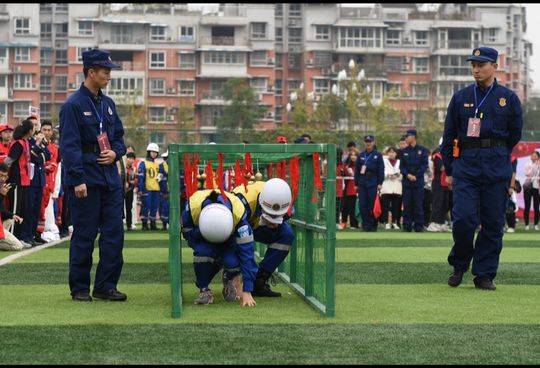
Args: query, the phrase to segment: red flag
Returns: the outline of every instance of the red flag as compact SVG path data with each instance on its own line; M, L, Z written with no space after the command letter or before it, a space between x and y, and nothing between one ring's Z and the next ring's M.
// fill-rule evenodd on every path
M193 192L192 189L192 178L191 180L192 171L190 162L189 153L184 153L183 156L184 174L184 178L186 190L186 197L189 198Z
M271 162L269 165L268 163L267 169L267 173L268 179L269 179L273 178L273 165Z
M227 187L230 192L233 188L232 187L232 177L231 172L232 168L227 170Z
M292 209L295 202L297 198L298 193L300 173L299 166L300 157L297 156L290 159L290 163L289 167L290 173L290 179L292 191L292 200L288 210L289 217L292 213Z
M212 162L213 161L209 160L205 168L204 172L206 176L205 181L205 188L208 189L214 189L214 177L212 167Z
M236 160L235 163L235 186L240 186L238 185L244 184L247 193L247 181L244 176L244 173L240 164L239 160Z
M322 179L320 174L319 157L319 153L315 152L314 154L313 152L313 162L314 184L314 190L312 198L312 202L315 203L317 202L317 190L322 190L323 188Z
M382 212L381 207L379 195L377 194L375 198L375 200L373 210L373 216L377 219L381 216Z
M223 186L223 153L218 153L218 166L216 174L217 176L217 184L219 189L222 196L225 201L228 201L228 198L225 193Z
M244 164L244 171L247 175L248 172L250 175L253 175L253 169L251 161L251 154L248 152L245 153Z

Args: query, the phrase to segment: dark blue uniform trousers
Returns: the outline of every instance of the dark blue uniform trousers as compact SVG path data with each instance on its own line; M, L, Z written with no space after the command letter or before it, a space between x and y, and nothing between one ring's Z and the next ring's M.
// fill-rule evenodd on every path
M156 219L160 198L160 191L147 191L142 194L143 197L141 201L141 212L140 216L141 220L146 220L155 221Z
M124 240L123 219L123 197L122 188L110 189L105 186L87 186L88 195L84 198L76 198L73 187L68 188L69 199L73 228L73 233L70 244L69 281L71 293L82 291L89 291L90 283L90 272L92 265L92 255L94 248L94 243L99 230L101 234L99 240L99 261L96 272L94 291L106 291L116 288L121 272L123 264L123 258L122 253Z
M21 240L26 242L30 242L34 239L37 228L39 217L43 193L43 187L29 186L27 192L27 197L26 208L25 212L23 216L23 220L21 232Z
M377 229L377 221L373 214L373 209L377 192L377 187L373 186L369 187L359 186L358 189L358 196L360 213L362 220L362 228L368 231Z
M236 245L234 241L234 236L225 243L221 244L213 244L202 240L194 244L188 243L193 250L194 260L194 270L196 278L196 286L201 290L207 288L213 278L221 268L222 264L229 273L238 272L240 271L240 260L235 251Z
M159 215L162 222L167 223L168 223L169 217L169 203L168 198L164 198L164 196L161 192L160 196L159 205Z
M496 276L502 244L503 230L505 218L505 214L508 198L508 181L503 181L492 183L482 183L472 179L453 177L453 207L452 211L453 221L453 234L454 244L448 257L448 261L456 270L467 271L472 258L473 261L472 270L473 275L480 277L488 277L492 280ZM481 229L477 236L473 248L474 235L479 223L478 209L480 211Z
M260 262L259 267L272 274L286 258L294 242L295 238L293 230L288 222L284 222L274 229L272 229L266 226L260 226L254 230L254 237L255 241L268 245L263 260Z
M423 228L424 224L424 212L423 208L424 196L424 191L423 187L413 187L404 185L402 189L403 195L403 229L412 229L414 222L414 229L419 230Z

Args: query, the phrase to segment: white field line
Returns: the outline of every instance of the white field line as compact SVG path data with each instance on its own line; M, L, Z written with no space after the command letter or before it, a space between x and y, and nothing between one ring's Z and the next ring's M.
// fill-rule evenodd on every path
M27 255L32 254L46 248L52 247L70 239L69 237L65 237L55 241L51 242L24 250L18 252L14 254L4 258L0 259L0 266L10 263L14 261Z

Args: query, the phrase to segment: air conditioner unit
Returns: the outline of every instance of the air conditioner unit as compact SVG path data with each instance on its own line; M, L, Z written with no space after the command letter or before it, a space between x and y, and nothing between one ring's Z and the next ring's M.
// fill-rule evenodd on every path
M405 36L403 40L404 40L404 43L411 43L411 38L407 36Z
M77 85L76 83L70 83L69 86L70 89L76 89Z
M258 94L257 97L258 100L261 101L262 101L263 97L263 94Z
M310 59L308 60L306 65L311 66L313 66L314 62L314 60L312 59Z
M302 26L301 21L301 19L289 19L289 26L292 27L300 27Z
M16 71L14 72L20 72L22 70L21 66L15 66L14 70Z
M64 43L59 41L55 43L55 48L62 48L64 45Z
M171 88L167 89L167 94L176 94L176 89L174 88Z
M267 60L267 64L269 65L273 65L275 62L274 58L268 58Z
M168 41L172 41L173 40L172 37L167 37L166 40Z
M173 115L167 115L167 117L166 121L175 121L175 116Z
M265 118L269 119L273 119L274 117L274 112L267 112L265 116Z

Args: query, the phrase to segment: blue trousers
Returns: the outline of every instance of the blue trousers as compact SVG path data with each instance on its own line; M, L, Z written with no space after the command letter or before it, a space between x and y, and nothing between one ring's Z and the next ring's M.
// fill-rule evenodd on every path
M141 207L141 212L140 216L141 220L145 221L149 220L154 222L156 220L159 203L160 191L147 191L142 194Z
M256 242L267 244L268 246L263 259L260 263L259 267L272 274L286 258L294 242L295 238L293 230L288 222L284 222L275 229L272 229L266 226L260 226L254 230L254 238Z
M236 253L235 249L236 245L232 237L227 243L221 244L213 244L202 240L194 244L190 242L188 244L193 250L194 259L193 260L194 268L196 279L196 286L201 290L207 288L211 282L212 278L220 271L222 265L227 272L232 273L236 273L240 271L240 260Z
M29 186L27 192L27 196L26 209L24 214L21 232L21 240L28 242L33 241L37 229L40 212L41 205L43 194L43 187L39 187Z
M160 193L159 208L159 212L160 218L163 223L168 223L169 219L169 203L168 196L166 199L163 194L164 193Z
M99 261L96 272L94 287L94 291L106 291L116 288L121 272L123 264L122 252L124 243L123 216L123 195L122 188L110 189L105 186L87 186L88 195L84 198L76 198L73 187L69 187L67 193L69 197L69 202L73 227L73 234L70 242L69 261L69 283L72 294L81 291L90 291L90 271L92 266L94 245L98 232L102 233L99 239Z
M423 207L424 195L424 191L423 187L419 187L403 186L402 190L403 192L403 229L410 229L414 226L414 230L422 229L424 225L424 212Z
M358 193L359 207L362 220L362 228L368 231L377 229L377 221L373 214L373 209L377 192L377 186L368 187L360 186L358 189Z
M487 277L493 280L497 273L500 253L502 249L502 242L505 214L508 198L508 181L503 181L492 183L483 183L467 178L453 177L453 206L452 210L453 222L453 234L454 244L448 257L448 261L456 270L467 271L472 258L472 274L479 277ZM474 236L480 221L482 227L474 243Z

